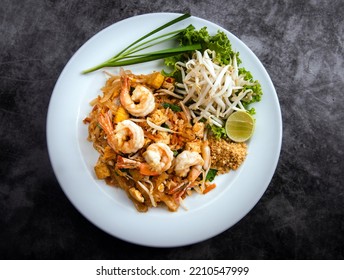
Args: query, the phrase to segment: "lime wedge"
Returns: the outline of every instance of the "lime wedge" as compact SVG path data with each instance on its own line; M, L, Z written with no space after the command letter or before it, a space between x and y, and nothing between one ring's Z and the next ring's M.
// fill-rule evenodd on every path
M226 122L225 127L226 133L229 138L233 141L238 142L244 142L251 138L252 135L254 130L255 121L251 115L246 112L242 111L236 111L229 116Z

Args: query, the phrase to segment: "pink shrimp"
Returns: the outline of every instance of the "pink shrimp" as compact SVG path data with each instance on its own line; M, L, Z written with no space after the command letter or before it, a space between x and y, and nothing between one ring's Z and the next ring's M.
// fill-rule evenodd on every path
M100 125L105 132L107 136L107 141L110 147L114 149L117 152L121 152L127 154L136 152L143 147L144 143L144 133L142 128L133 122L129 120L125 120L118 123L115 129L114 129L110 118L108 114L99 114L98 121Z
M137 161L121 157L118 157L117 162L117 168L124 168L133 169L138 168L141 174L151 176L156 176L167 170L171 167L173 158L173 153L169 147L169 146L163 143L154 143L149 145L145 152L144 151L143 156L146 162L141 163Z
M143 85L137 85L130 96L130 82L129 77L125 73L123 69L121 72L121 84L122 86L120 94L120 100L123 107L133 116L142 117L146 116L150 113L155 109L155 99L153 94L151 90Z
M182 177L186 177L189 173L188 180L192 182L193 181L198 177L202 170L202 166L204 163L204 161L199 153L195 152L188 151L184 151L178 155L176 159L175 171L176 175ZM191 167L191 172L190 170Z

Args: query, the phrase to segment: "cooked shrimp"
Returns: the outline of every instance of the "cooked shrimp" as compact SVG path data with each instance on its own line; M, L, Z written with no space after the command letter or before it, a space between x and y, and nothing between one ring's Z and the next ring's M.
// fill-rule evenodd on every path
M136 152L143 147L144 143L144 133L142 128L133 122L129 120L125 120L118 123L115 129L114 129L110 118L108 114L102 114L98 116L98 121L100 125L105 132L107 136L107 141L110 147L114 149L117 152L121 152L127 154Z
M169 169L171 166L173 158L173 153L170 148L169 146L164 143L152 143L143 154L144 157L149 166L149 169L155 172L161 173Z
M130 84L129 77L122 70L121 81L121 87L122 85L120 96L120 100L122 105L131 115L139 117L143 117L147 115L152 112L155 108L155 99L152 91L148 88L142 85L137 85L130 97Z
M116 164L118 168L123 168L134 169L138 168L141 174L151 176L156 176L167 170L171 167L173 158L173 153L169 147L169 146L163 143L154 143L149 146L143 154L143 156L146 162L140 162L133 160L125 158L119 156L117 160L117 164Z
M190 181L194 181L199 175L202 169L202 165L204 164L204 161L199 153L195 152L188 151L184 151L178 155L176 159L175 171L176 175L183 177L185 177L190 173L188 179ZM189 168L193 168L191 173Z

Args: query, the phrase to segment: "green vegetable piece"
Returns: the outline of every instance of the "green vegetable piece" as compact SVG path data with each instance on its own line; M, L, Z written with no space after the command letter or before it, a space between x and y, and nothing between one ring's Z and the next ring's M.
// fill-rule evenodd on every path
M129 65L151 61L177 55L189 51L193 51L202 47L198 44L190 44L187 46L181 46L177 48L172 48L160 51L146 53L146 54L135 55L135 53L148 48L156 45L165 41L174 39L178 38L180 33L182 33L184 29L180 30L176 30L156 37L149 40L144 41L145 39L162 30L170 26L191 16L190 14L185 14L165 24L143 36L138 39L125 48L116 55L108 60L98 65L88 69L81 72L84 74L89 73L95 71L104 67L112 67Z
M214 169L209 169L209 170L206 176L206 181L212 182L215 178L217 174L218 170Z
M187 18L191 16L189 13L187 13L163 25L156 29L141 37L139 39L135 41L131 44L116 55L117 56L119 56L120 55L131 47L147 38L160 31L174 24Z
M253 85L248 86L244 86L243 91L244 89L244 91L249 89L252 90L252 94L249 95L251 96L248 100L248 98L243 99L242 102L243 106L250 112L250 109L248 109L248 105L255 102L259 102L261 100L263 92L262 91L261 84L257 81L254 80L252 75L251 72L242 67L243 68L239 68L239 75L243 75L245 80L246 80L253 84ZM252 110L251 113L249 114L252 114Z
M216 139L225 138L227 137L226 131L224 127L219 127L214 125L210 125L211 130Z
M161 105L165 108L169 108L173 111L176 112L180 112L182 110L180 106L174 104L168 103L162 103Z
M214 61L220 65L227 65L232 61L234 56L236 56L238 66L241 62L239 57L239 53L234 52L232 48L231 44L227 36L223 31L219 31L213 36L209 35L206 27L196 30L193 25L190 25L180 33L178 39L180 43L180 46L186 46L196 44L200 44L202 48L198 50L202 52L202 54L205 50L209 49L216 52L216 57ZM180 72L175 66L176 62L181 61L186 61L192 54L187 52L172 56L164 59L165 66L173 67L173 71L167 75L172 76L178 80L178 73Z

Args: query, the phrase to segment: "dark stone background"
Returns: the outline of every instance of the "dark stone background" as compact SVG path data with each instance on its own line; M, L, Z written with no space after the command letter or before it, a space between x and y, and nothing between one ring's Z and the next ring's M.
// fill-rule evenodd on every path
M343 16L344 4L343 0L283 1L232 1L218 0L176 1L147 0L129 1L85 1L77 0L69 1L1 0L0 11L0 183L0 258L5 259L283 259L343 259L344 255L343 126L343 83L344 79L343 58L344 27ZM69 59L85 41L104 28L118 21L132 16L150 12L188 12L218 24L235 34L253 50L265 66L275 85L282 109L284 134L281 156L276 172L266 193L250 213L232 228L211 239L195 245L168 249L148 248L129 244L106 234L87 221L72 205L63 193L53 173L48 156L46 140L46 119L49 100L58 76Z

